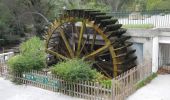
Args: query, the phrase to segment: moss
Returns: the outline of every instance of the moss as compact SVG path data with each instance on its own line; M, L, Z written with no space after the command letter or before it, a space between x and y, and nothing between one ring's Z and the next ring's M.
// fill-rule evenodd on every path
M140 89L141 88L152 81L156 76L157 78L157 74L155 73L154 73L142 81L140 81L140 82L136 84L136 89Z

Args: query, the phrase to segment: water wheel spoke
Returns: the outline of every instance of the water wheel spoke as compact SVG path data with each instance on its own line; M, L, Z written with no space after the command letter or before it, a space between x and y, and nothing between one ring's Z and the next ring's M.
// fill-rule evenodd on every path
M83 34L84 34L86 27L86 23L84 19L82 22L82 23L80 32L78 42L78 47L76 53L77 56L81 55L80 54L81 47L83 38Z
M87 38L85 41L83 38L81 44L82 46L79 53L78 52L77 57L78 55L79 57L82 52L83 50L87 55L88 53L88 51L85 47L86 42L87 44ZM79 32L78 27L75 26L75 23L74 25L74 29L73 27L75 34L74 36L79 37L80 36Z
M95 42L96 40L97 32L94 32L93 37L92 43L91 46L91 51L93 51Z
M107 74L107 77L111 78L113 77L109 75L102 67L99 63L96 63L96 65L106 76Z
M109 53L105 52L107 53L102 53L98 55L100 57L110 55L110 51Z
M51 50L46 49L46 50L48 53L56 55L58 58L63 58L61 59L67 60L68 58L64 56L63 55L58 53Z
M93 56L97 55L106 49L111 45L109 44L107 44L102 47L96 50L89 54L84 57L85 59Z
M114 49L114 51L117 51L128 47L132 45L134 43L129 43L124 46L117 48Z
M63 29L60 28L59 31L60 29L60 33L63 40L67 49L70 54L71 57L74 58L74 54L72 48L71 48L69 43L67 39Z
M69 52L64 52L66 51L64 47L63 49L64 46L62 45L60 46L59 47L59 51L58 52L63 55L64 55L69 58L70 56Z
M84 50L87 55L88 53L88 51L85 47L86 42L87 44L87 39L83 42L82 47L79 54Z
M86 39L82 41L82 46L80 52L79 53L80 55L83 50L85 53L85 55L89 53L87 48L84 46L87 44L89 44L90 37L90 33L85 32L87 35ZM85 31L86 31L86 30L85 29Z
M71 42L70 42L72 46L74 54L75 54L76 48L76 36L78 36L77 27L76 29L75 22L72 22L70 23L71 27L71 36L69 37L71 40Z

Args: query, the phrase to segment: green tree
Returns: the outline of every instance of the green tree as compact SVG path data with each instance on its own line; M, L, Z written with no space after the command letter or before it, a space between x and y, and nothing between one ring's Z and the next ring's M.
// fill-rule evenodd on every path
M16 34L23 34L27 32L25 29L28 28L25 26L32 26L31 32L28 33L30 34L34 34L34 35L43 33L43 29L45 25L46 24L47 24L46 20L43 19L46 18L50 20L52 20L57 16L60 11L61 7L63 4L60 5L60 4L62 0L24 0L0 0L0 11L2 16L0 18L0 28L2 32L0 33L6 34L11 33L15 35ZM43 17L41 16L42 14L43 16Z
M147 10L170 10L169 4L170 6L170 0L147 0Z
M1 3L0 4L0 14L1 12L0 21L0 34L3 34L9 32L10 28L9 30L10 25L9 25L11 17L10 11L9 10L6 6ZM4 9L5 9L5 10L4 11Z

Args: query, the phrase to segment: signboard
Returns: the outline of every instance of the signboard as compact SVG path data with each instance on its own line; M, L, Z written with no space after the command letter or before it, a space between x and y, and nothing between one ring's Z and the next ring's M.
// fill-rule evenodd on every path
M31 73L24 73L23 76L23 78L30 81L35 82L46 85L57 88L60 88L60 85L59 80L54 80L51 78L47 76L43 75L39 75Z

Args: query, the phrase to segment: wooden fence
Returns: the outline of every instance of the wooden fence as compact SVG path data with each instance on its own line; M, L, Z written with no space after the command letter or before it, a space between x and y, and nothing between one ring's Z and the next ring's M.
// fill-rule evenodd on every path
M16 82L37 87L51 91L56 92L58 92L66 95L71 96L88 100L112 100L112 91L111 87L110 87L106 85L102 85L97 82L83 81L74 82L68 81L63 80L63 79L51 74L49 74L46 72L31 70L33 71L26 72L20 75L21 74L16 74L12 76L12 75L8 73L9 74L3 74L3 77L6 77L11 79ZM5 68L4 70L6 70Z
M44 89L48 90L65 94L71 96L85 99L90 100L111 100L112 97L111 96L112 91L111 87L102 85L97 82L93 82L85 81L74 82L66 81L59 77L48 73L43 71L37 71L33 70L31 71L25 72L22 74L11 74L6 64L7 60L12 56L15 55L11 52L9 53L0 54L0 77L4 77L10 79L11 79L14 81L28 85L30 85Z
M74 82L66 81L61 78L54 75L50 74L47 72L38 71L34 71L24 72L22 75L16 74L12 76L9 72L6 66L3 62L0 62L0 75L4 77L11 78L24 84L29 85L30 85L48 90L65 94L71 96L85 99L90 100L124 100L130 95L136 91L138 83L146 78L152 74L152 69L151 65L147 64L144 64L137 66L126 72L113 79L112 85L111 87L109 86L99 84L99 82L94 82L84 81Z
M151 65L147 64L143 64L138 66L137 66L126 72L113 79L113 94L114 100L124 100L133 93L137 90L138 83L150 76L152 73L152 69Z

